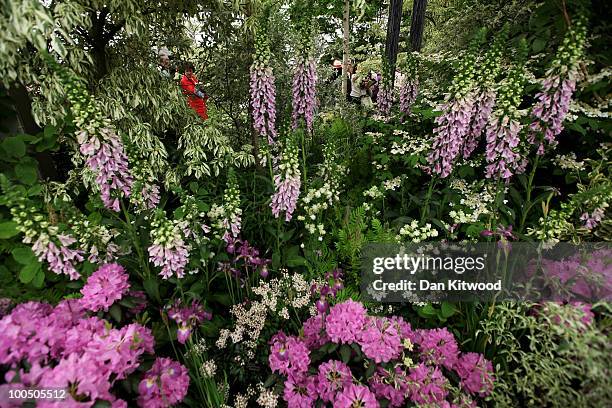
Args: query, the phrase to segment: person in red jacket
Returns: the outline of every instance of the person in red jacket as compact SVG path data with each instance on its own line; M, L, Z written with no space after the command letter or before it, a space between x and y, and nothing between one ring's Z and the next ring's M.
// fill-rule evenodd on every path
M193 64L187 63L184 70L184 74L181 79L180 84L183 90L183 94L187 95L189 104L201 118L205 120L208 119L206 102L209 96L198 89L197 90L198 80L193 72L194 68Z

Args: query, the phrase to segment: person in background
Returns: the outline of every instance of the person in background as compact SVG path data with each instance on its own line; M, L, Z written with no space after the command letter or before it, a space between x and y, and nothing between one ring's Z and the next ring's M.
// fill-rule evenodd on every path
M358 83L358 77L357 73L358 65L357 63L349 67L350 79L350 83L351 87L350 88L349 101L355 103L359 105L361 104L361 97L366 94L366 92L362 83Z
M190 63L186 63L183 76L181 77L180 84L183 90L183 94L187 95L189 104L194 111L204 120L208 119L206 102L208 98L208 95L198 89L199 81L193 72L195 67Z
M173 77L173 70L171 66L170 59L170 52L167 48L163 47L158 52L158 69L163 77L170 79Z

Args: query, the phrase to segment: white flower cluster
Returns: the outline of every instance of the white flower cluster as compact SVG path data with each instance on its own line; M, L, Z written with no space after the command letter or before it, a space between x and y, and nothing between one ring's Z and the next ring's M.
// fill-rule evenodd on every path
M214 360L208 360L204 362L200 368L200 373L203 378L213 378L216 372L217 368L217 366Z
M229 338L235 344L240 344L246 352L246 360L242 358L236 358L237 364L244 365L255 357L255 351L261 342L260 336L268 317L275 317L288 318L289 308L298 309L303 309L312 307L317 299L311 292L310 287L321 282L314 281L308 282L299 274L288 275L285 271L280 278L260 282L260 285L252 289L253 293L261 299L255 299L247 306L241 304L233 305L230 312L235 318L234 330L222 329L216 343L218 348L223 349L227 347Z
M369 189L364 191L363 193L364 197L369 197L373 199L376 199L384 197L384 194L382 190L377 186L373 186Z
M323 220L322 214L328 209L333 207L335 203L339 202L342 178L346 175L347 171L346 167L337 163L338 159L334 147L328 144L323 147L324 160L319 170L319 174L323 183L322 187L308 189L306 195L302 200L302 205L305 215L299 215L297 220L305 222L305 227L308 232L313 235L317 235L319 241L323 241L323 236L327 233Z
M425 223L422 227L417 220L413 220L410 224L407 224L400 228L398 237L396 238L400 241L404 241L408 240L414 243L418 243L423 241L429 238L434 238L439 235L438 231L429 223Z
M582 161L578 161L575 153L572 152L566 155L557 155L553 161L557 165L562 169L569 170L581 171L585 170L585 163Z
M383 182L383 186L384 190L388 191L393 190L393 191L400 187L402 182L403 178L402 176L398 176L394 178L387 180Z
M546 218L540 217L536 227L528 228L527 235L534 237L539 241L546 243L557 243L566 237L570 235L574 228L572 224L568 221L569 215L566 211L559 211L552 209Z
M477 222L482 215L487 215L491 213L490 205L492 205L495 199L495 186L491 184L487 184L482 181L477 181L470 184L462 179L453 179L450 184L451 188L461 193L461 197L458 203L452 202L448 205L454 208L448 213L452 220L453 224L467 224Z
M403 140L401 142L393 141L389 152L393 155L424 155L431 149L431 140L416 136L412 136L409 132L399 129L395 129L392 133L396 136L401 136Z

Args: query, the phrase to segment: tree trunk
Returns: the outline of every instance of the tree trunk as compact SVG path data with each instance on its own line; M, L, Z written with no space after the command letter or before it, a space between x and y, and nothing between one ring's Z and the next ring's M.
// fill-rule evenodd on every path
M411 20L410 36L411 50L417 52L421 50L426 8L427 4L427 0L413 0L413 8Z
M386 43L385 44L385 54L389 64L390 75L391 83L394 83L395 75L395 66L397 58L402 10L403 0L391 0L389 8Z
M43 131L37 124L32 114L31 105L31 100L27 90L21 83L15 82L12 87L8 88L8 95L17 115L20 126L24 132L31 135L35 135ZM34 154L39 163L39 174L40 178L45 179L58 180L58 175L55 163L49 151L39 152Z
M343 27L343 54L342 77L342 98L346 98L347 93L348 89L347 84L348 73L349 53L349 30L350 4L349 0L344 0Z

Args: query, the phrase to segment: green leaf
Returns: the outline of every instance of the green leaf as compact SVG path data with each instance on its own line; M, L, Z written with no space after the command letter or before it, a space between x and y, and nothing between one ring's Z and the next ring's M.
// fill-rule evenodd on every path
M441 309L441 315L446 319L450 317L455 314L456 310L453 304L446 302L442 302Z
M15 171L16 175L19 179L21 181L26 184L30 184L30 185L35 183L38 177L37 170L35 163L29 162L22 163L15 165Z
M19 273L19 278L22 283L28 283L32 281L36 275L41 269L41 264L39 263L31 263L23 267Z
M340 353L342 361L346 364L350 361L350 359L352 352L352 351L349 345L343 344L340 348Z
M26 146L22 139L18 137L7 137L2 143L2 147L5 151L10 157L19 158L24 156L26 151Z
M436 315L436 311L431 304L428 304L424 306L420 308L419 307L418 314L425 318L430 318L435 316Z
M8 239L20 233L17 229L18 225L17 223L12 221L10 221L6 222L0 223L0 239Z
M122 317L122 312L120 306L117 304L113 304L109 310L109 313L113 319L119 323L121 323Z
M33 262L37 262L36 256L33 252L30 247L27 247L17 247L11 252L15 260L22 265L27 265Z
M159 284L156 278L155 277L151 277L146 279L143 281L143 286L148 296L154 299L158 302L161 303L161 299L159 291Z
M546 42L544 39L540 38L536 38L533 42L532 46L532 50L536 53L540 52L541 51L545 48L546 44Z
M39 289L43 287L45 279L45 274L42 269L39 269L32 282L32 284L34 287Z

